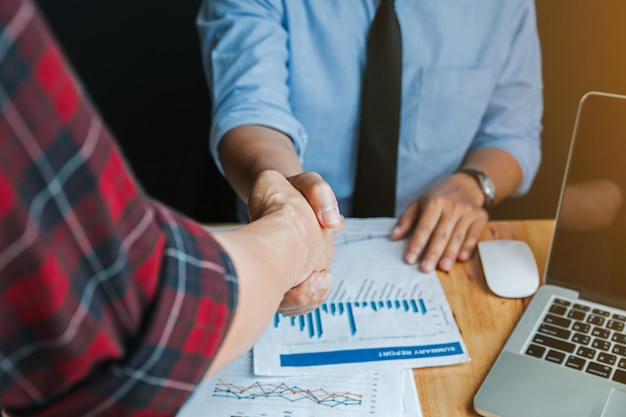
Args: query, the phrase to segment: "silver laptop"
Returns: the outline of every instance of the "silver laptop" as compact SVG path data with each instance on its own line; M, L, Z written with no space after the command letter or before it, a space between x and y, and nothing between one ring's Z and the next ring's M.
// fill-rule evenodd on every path
M580 102L558 209L554 233L545 273L545 283L533 298L474 398L474 409L483 416L522 417L626 417L626 96L592 92L585 95Z

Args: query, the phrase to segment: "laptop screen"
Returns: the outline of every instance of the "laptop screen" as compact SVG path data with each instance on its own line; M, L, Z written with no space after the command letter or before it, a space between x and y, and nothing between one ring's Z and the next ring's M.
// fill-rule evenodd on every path
M580 104L559 205L555 230L546 273L546 283L563 286L577 290L584 298L626 308L626 97L595 92L586 94Z

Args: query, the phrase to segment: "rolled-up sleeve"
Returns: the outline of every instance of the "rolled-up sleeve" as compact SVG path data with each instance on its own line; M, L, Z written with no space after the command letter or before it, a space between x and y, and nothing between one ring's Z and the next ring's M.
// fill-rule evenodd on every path
M539 39L537 34L535 10L532 0L521 1L518 11L519 17L512 21L519 21L519 26L511 46L508 60L502 70L479 131L471 147L472 150L488 147L495 147L510 153L520 164L523 175L522 183L514 194L519 195L526 193L530 188L537 172L541 161L541 119L543 111L543 88L541 72L541 59Z
M294 117L289 100L289 43L288 32L285 27L281 2L271 0L259 1L219 0L204 3L197 18L197 24L200 36L203 62L213 104L212 125L210 135L210 150L219 166L218 146L224 135L234 128L245 125L263 125L283 132L292 139L297 152L301 156L307 141L307 136L300 122Z

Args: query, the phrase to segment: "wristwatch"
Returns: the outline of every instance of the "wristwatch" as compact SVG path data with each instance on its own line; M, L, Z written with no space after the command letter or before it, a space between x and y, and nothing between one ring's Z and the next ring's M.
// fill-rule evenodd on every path
M467 174L474 178L479 186L484 196L483 208L488 209L493 205L495 197L495 187L488 175L481 171L476 169L470 168L462 168L457 171L462 172Z

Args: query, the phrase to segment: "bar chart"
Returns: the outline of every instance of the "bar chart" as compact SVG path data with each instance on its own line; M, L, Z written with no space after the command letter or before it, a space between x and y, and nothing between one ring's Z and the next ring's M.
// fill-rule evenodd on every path
M397 311L392 315L397 318L397 312L416 315L426 314L427 310L423 299L405 299L401 300L389 300L381 301L324 303L319 308L308 314L295 317L277 313L274 318L274 327L277 328L284 323L291 327L297 328L302 332L307 334L309 338L322 338L324 334L324 322L330 318L345 318L345 324L348 328L349 333L353 336L357 334L357 316L366 310L368 318L374 313L380 312L381 317L385 311L390 312L395 309Z

